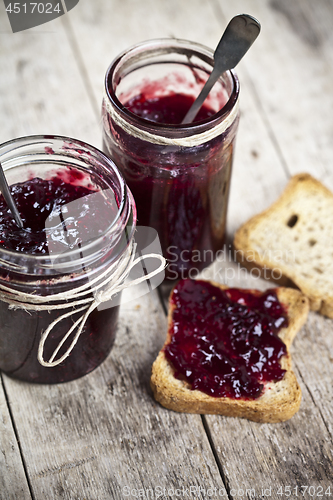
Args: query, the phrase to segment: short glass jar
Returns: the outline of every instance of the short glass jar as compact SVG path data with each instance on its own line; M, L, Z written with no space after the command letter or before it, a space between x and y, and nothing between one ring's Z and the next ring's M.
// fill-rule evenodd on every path
M138 224L151 227L158 231L164 256L168 261L166 276L169 281L189 277L193 278L204 268L213 262L217 251L223 248L225 236L228 199L235 138L238 124L238 107L239 83L236 75L232 70L223 74L213 88L205 102L207 112L191 124L180 124L179 117L172 123L163 123L163 113L170 104L177 115L181 106L185 113L200 91L212 70L214 62L213 51L199 44L177 39L162 39L148 41L134 46L121 54L113 61L106 73L104 97L102 107L103 129L103 149L117 164L134 196L138 213ZM162 115L158 122L154 121L157 114ZM135 110L137 105L142 108L139 114Z
M70 202L47 226L46 232L53 235L49 241L49 250L46 254L28 253L6 248L5 242L0 242L0 369L10 376L27 381L41 383L57 383L76 379L95 369L108 356L115 338L119 306L94 308L84 319L82 331L73 347L72 342L77 328L61 343L76 321L81 325L81 320L94 299L93 286L104 281L105 275L112 279L113 269L126 268L131 257L136 219L136 209L134 200L115 164L99 150L83 142L65 137L44 135L20 138L0 145L0 160L6 175L9 185L31 181L37 190L40 180L60 179L69 185L89 188L93 193L82 199L84 204L91 196L101 196L103 200L89 219L89 209L86 204L71 214ZM60 364L47 363L60 345L55 361L65 358ZM67 238L68 247L59 249L58 239ZM42 343L42 336L54 320L54 325ZM34 233L25 231L21 238L34 238ZM64 215L68 224L72 224L69 231L64 224ZM88 219L88 225L80 230L80 224L85 224ZM49 251L54 242L55 252ZM98 232L94 226L100 222ZM46 365L41 363L39 359L46 360ZM81 238L75 243L78 233ZM79 295L73 297L73 291Z

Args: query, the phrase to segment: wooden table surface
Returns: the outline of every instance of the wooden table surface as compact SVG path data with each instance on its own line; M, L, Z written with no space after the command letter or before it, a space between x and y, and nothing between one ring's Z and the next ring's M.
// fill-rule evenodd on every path
M53 386L23 383L2 375L0 386L0 500L47 500L51 499L100 500L134 498L266 498L330 498L333 494L333 367L333 322L313 312L295 340L292 352L294 369L303 390L301 409L290 421L280 424L259 424L234 418L180 414L164 409L154 402L149 385L151 365L164 341L166 326L165 312L155 292L122 305L116 343L108 359L91 374L77 381ZM0 7L0 142L21 136L38 133L68 135L101 147L100 108L105 71L112 59L121 51L134 43L150 38L175 37L193 40L215 48L228 19L245 11L262 21L262 33L238 69L241 85L241 122L237 141L228 218L228 241L240 224L269 205L282 191L290 175L308 171L333 190L333 0L87 0L80 0L79 4L65 16L33 29L13 34L2 1ZM253 278L230 261L212 265L209 275L227 284L264 289L272 284Z

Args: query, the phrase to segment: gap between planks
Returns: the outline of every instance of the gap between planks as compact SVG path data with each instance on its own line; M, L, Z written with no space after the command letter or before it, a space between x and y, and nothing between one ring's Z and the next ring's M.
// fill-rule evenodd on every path
M12 413L8 395L5 386L3 382L3 377L0 371L0 376L1 386L5 399L8 412L16 441L19 453L21 460L24 473L26 479L29 492L32 500L36 500L35 499L27 470L27 468L21 446L14 418ZM1 496L1 491L0 494Z
M80 47L71 24L70 18L69 14L61 17L61 19L69 44L73 52L74 57L76 61L78 70L82 78L87 94L92 106L95 115L97 119L98 123L100 123L101 117L100 109L96 101L91 83L89 78L89 74L84 62L81 52Z

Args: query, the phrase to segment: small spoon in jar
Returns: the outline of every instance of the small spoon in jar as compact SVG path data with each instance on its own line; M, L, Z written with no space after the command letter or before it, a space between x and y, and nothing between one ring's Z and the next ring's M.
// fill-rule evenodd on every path
M8 184L2 167L1 162L0 163L0 190L8 206L19 229L24 229L23 222L16 206L13 198L10 192Z
M199 111L210 91L222 73L235 67L239 62L251 46L259 34L260 30L260 23L252 16L245 14L240 14L231 19L216 48L214 54L214 65L213 70L201 91L182 121L181 124L191 123L194 119Z

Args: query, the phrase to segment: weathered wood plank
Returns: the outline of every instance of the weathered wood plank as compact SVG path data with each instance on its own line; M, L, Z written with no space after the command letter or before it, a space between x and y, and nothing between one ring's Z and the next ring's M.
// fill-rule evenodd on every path
M107 69L112 61L118 54L134 44L148 39L174 37L196 41L212 47L216 46L222 33L220 27L216 21L213 9L209 0L185 0L181 2L174 0L167 1L145 0L99 0L94 2L82 2L71 12L66 21L76 41L77 46L97 102L101 102L103 93L104 77Z
M314 168L307 154L307 163L303 162L303 152L307 151L309 128L303 126L303 133L299 133L306 110L299 114L299 105L295 106L295 87L286 102L281 98L286 92L285 80L281 76L281 68L285 69L281 62L284 52L289 51L289 43L285 43L283 55L279 53L278 43L282 40L277 32L274 40L270 40L271 29L276 21L274 15L268 18L267 29L265 34L265 18L262 14L263 7L256 1L246 8L262 20L265 36L261 36L239 69L242 88L242 117L237 144L229 213L229 239L240 223L269 205L280 193L285 185L288 173L304 170L314 173ZM217 454L230 489L244 487L269 488L272 480L277 480L278 485L293 486L306 479L310 481L319 480L327 484L330 472L331 457L330 453L331 439L318 409L303 384L305 395L302 412L290 422L276 426L256 426L256 424L212 417L206 419L213 443L217 446ZM223 265L214 264L210 277L219 280L222 272L222 280L234 285L262 288L267 288L270 284L241 273L236 265L224 263ZM223 12L228 11L224 21L243 10L243 5L222 4ZM294 85L298 69L290 54L287 62L288 78L290 70L294 76L294 82L288 84ZM312 446L311 438L303 438L302 430L311 436L314 424L317 430L318 446ZM238 457L242 450L242 437L250 433L251 439L246 442L242 463L238 465ZM297 121L284 116L285 110L281 103L290 106L290 113L296 114ZM293 154L300 154L302 168L295 169ZM317 474L316 460L320 453L323 457L323 466ZM296 468L301 466L307 460L304 475L296 475ZM271 68L275 62L274 55L277 51L280 62L273 73ZM257 468L260 472L266 472L266 480L252 471ZM309 53L305 50L302 54L303 69ZM294 435L290 443L290 452L285 436ZM303 89L304 95L312 90L307 84ZM239 440L235 440L240 426L243 430ZM298 132L302 140L297 143L293 138ZM301 462L296 461L297 453L303 458ZM279 131L284 125L286 137ZM267 469L273 463L277 469ZM219 453L226 448L225 457ZM306 417L309 411L312 416L311 420ZM211 6L217 8L216 3L212 2ZM277 113L280 120L275 123ZM311 65L316 62L311 57ZM319 175L323 176L325 172L320 171ZM127 21L131 25L132 17ZM261 89L265 84L268 89ZM283 124L285 118L288 125ZM302 43L299 52L303 50ZM320 86L324 85L322 78Z
M19 448L8 409L6 399L3 390L2 382L0 380L0 500L31 500L31 496L20 454Z
M60 21L55 21L49 25L25 32L12 34L2 2L0 7L0 63L1 67L0 90L0 112L2 119L0 134L0 143L18 136L36 133L55 133L72 136L93 142L99 134L96 118L89 107L89 101L82 107L82 103L86 98L85 90ZM27 499L31 497L18 446L1 385L0 394L0 498L4 500L13 499ZM37 441L28 443L28 446L36 446Z
M61 386L46 387L23 384L6 378L6 386L35 498L124 498L124 487L141 488L196 486L224 488L198 416L177 415L161 408L152 401L148 383L151 364L164 338L165 320L154 297L138 301L139 309L129 305L123 312L116 346L108 360L95 372L82 380ZM28 133L58 133L71 135L99 146L101 134L96 121L96 110L99 106L106 67L117 53L137 41L160 36L175 36L195 40L214 47L229 17L244 10L244 3L208 1L158 2L151 0L81 2L66 18L51 23L46 34L45 27L21 34L0 33L2 51L0 55L4 76L0 82L2 114L9 118L1 131L0 141ZM329 42L330 31L329 2L319 0L313 9L317 27L315 36L319 37L318 25L325 26L324 41L314 48L293 32L294 26L290 19L262 0L249 0L245 8L263 22L263 32L239 68L242 87L242 118L238 141L231 195L229 232L231 236L240 223L269 204L282 191L287 174L306 169L330 183L330 127L328 123L331 98L331 76ZM293 353L298 373L302 380L304 397L300 413L287 423L274 426L263 426L233 419L207 417L206 422L230 493L233 488L260 487L301 485L302 481L311 480L313 485L325 485L332 471L330 454L332 426L331 390L331 323L312 314L309 323L296 340ZM236 274L227 282L250 287L252 282L260 288L268 284ZM309 23L310 2L294 2ZM314 358L308 355L316 341L320 343ZM312 85L307 76L316 72L316 83ZM213 273L219 274L221 267L215 265ZM307 35L302 19L302 37ZM317 371L324 364L319 381ZM233 265L223 264L224 271ZM78 54L83 65L78 67ZM320 336L323 329L328 337ZM93 93L96 105L90 100Z
M315 64L323 66L327 65L327 71L320 71L315 93L310 80L306 79L301 91L307 93L305 106L312 106L312 116L315 109L326 109L327 99L333 99L333 89L331 77L332 65L326 63L333 58L327 49L333 33L327 28L333 15L332 5L324 0L320 0L317 5L318 11L308 1L291 3L270 1L247 3L250 12L262 20L263 29L258 41L262 43L260 51L255 55L253 49L243 63L246 70L245 79L249 86L251 79L255 88L260 90L263 115L276 126L273 144L278 154L285 151L289 154L289 147L280 134L283 128L292 134L300 132L298 122L291 122L286 116L282 127L283 116L280 116L281 126L275 123L275 113L281 113L281 109L273 106L272 99L274 94L276 102L283 102L282 96L294 114L299 108L298 102L287 91L282 77L276 72L276 66L282 67L281 51L284 51L283 68L295 76L306 70L310 74L315 74ZM323 380L317 369L310 377L307 366L320 366L320 359L323 360L324 369L329 371L332 377L330 350L320 349L320 345L316 346L315 363L310 342L297 340L303 360L301 371L304 381L309 386L314 384L320 386ZM308 335L313 339L318 337L318 323L326 333L326 340L332 337L332 321L316 315L310 315L307 327ZM312 171L313 165L309 158L303 163L303 170L311 172L329 185L333 170L331 164L326 162L325 172L318 170ZM303 149L295 143L292 148L296 154L307 147L318 135L318 131L309 130L301 134ZM227 16L231 16L241 5L236 1L232 5L219 2L219 15L223 14L221 21ZM333 122L331 116L319 126L324 126L324 136L329 137ZM285 156L285 168L291 173L295 173L293 158ZM331 407L331 388L323 392L327 397L323 404L326 409ZM293 86L293 93L299 90L294 80L288 80L288 85ZM327 154L330 149L328 140L325 147L317 154ZM284 44L278 36L278 30L284 33ZM327 415L326 425L330 426L331 415ZM269 193L265 193L267 202L271 202ZM273 85L274 92L269 94L268 89ZM297 43L291 41L291 37L297 37ZM286 19L280 19L282 10ZM327 93L320 92L320 88L325 88ZM272 28L265 30L265 23ZM321 398L314 398L319 405ZM262 89L266 84L267 90ZM275 57L268 57L272 53ZM273 80L269 86L269 79ZM234 217L231 210L230 217Z
M333 12L332 3L326 0L319 0L314 3L309 0L296 0L292 2L285 0L249 0L246 4L247 11L259 19L262 24L262 30L255 47L251 49L242 63L251 81L258 105L276 144L281 160L291 174L306 171L323 180L333 190L333 152L331 146L331 140L333 133L333 123L331 113L333 106L333 89L332 36ZM230 2L219 0L213 0L221 23L244 9L244 2L237 0Z
M302 493L301 486L313 487L310 492L303 489L306 499L315 494L324 494L328 487L332 488L331 480L333 471L332 454L332 393L331 382L333 374L332 359L332 321L311 313L307 324L298 335L292 350L295 369L303 389L303 400L299 413L286 423L275 425L262 425L248 422L210 416L205 418L229 492L233 498L242 498L241 492L255 488L256 496L276 498L287 496L289 487L294 498ZM270 135L272 146L287 172L294 173L301 170L308 171L330 183L331 172L326 161L326 169L318 170L319 163L313 164L310 157L299 167L301 161L295 162L296 154L304 160L303 154L310 146L314 150L319 133L311 131L298 123L299 100L295 100L295 81L289 81L289 72L295 75L304 70L308 58L310 72L315 63L309 55L309 50L300 43L295 52L295 44L290 41L282 44L277 29L283 29L268 7L268 2L248 2L247 10L263 22L263 31L258 40L262 44L257 58L254 47L244 62L243 83L250 88L252 80L258 110L267 126L266 133ZM234 263L216 263L205 274L205 278L214 278L233 286L267 288L268 283L253 278L246 272L242 273ZM307 100L305 107L323 107L326 96L317 95L313 101L311 85L304 85L299 98ZM240 2L218 3L226 16L230 17L238 12L241 7ZM291 123L277 104L281 102L290 106L290 113L295 113L298 118ZM292 95L288 93L280 73L282 68L288 73L288 84L293 86ZM290 133L290 137L300 134L299 143L287 141L283 133ZM268 205L276 198L266 191L261 195ZM319 88L331 85L321 71ZM321 149L316 145L319 162L329 151ZM323 132L326 137L330 134L331 122L327 122ZM231 202L229 215L232 222L235 216L234 207ZM266 178L274 174L268 161ZM247 202L250 198L244 191L243 195ZM324 65L325 55L318 64ZM243 221L249 217L244 213ZM282 63L281 51L285 56ZM287 32L287 39L293 35ZM314 20L307 18L308 24ZM301 93L307 93L307 99ZM257 182L262 185L260 178ZM301 61L297 58L301 54Z
M131 45L148 38L173 36L197 41L211 47L216 45L226 24L216 17L214 2L196 0L181 2L174 0L162 3L147 0L143 2L135 2L127 0L121 3L114 1L92 3L87 6L79 5L71 14L68 20L70 36L76 40L75 46L80 50L80 58L83 62L97 102L101 102L105 72L114 57ZM239 72L241 80L241 120L237 140L231 194L228 226L231 233L247 218L266 207L275 198L280 194L286 182L287 177L275 148L253 92L251 82L244 71L241 61ZM126 30L119 21L126 11ZM259 52L260 48L256 43L250 51ZM205 19L205 22L198 23L198 19Z
M281 424L258 424L233 419L219 418L212 416L206 416L207 422L211 431L212 441L216 447L218 456L225 475L227 489L232 488L237 491L255 488L256 497L270 496L274 500L288 495L286 487L293 491L293 499L302 493L302 485L305 499L323 493L332 487L333 461L331 436L326 428L317 405L313 404L312 396L302 381L302 377L296 368L296 373L300 381L303 393L303 398L300 411L290 420ZM262 490L271 488L271 493L262 494ZM298 366L298 359L293 348L295 363ZM234 493L233 498L241 498L240 494ZM312 485L312 490L304 491Z
M162 341L155 336L164 331L165 318L156 299L141 300L137 309L125 308L116 346L111 356L101 368L82 380L58 386L35 386L4 378L34 498L123 498L126 485L135 490L143 488L204 486L211 483L224 488L199 416L172 415L157 406L152 399L149 388L150 367ZM95 144L100 140L100 130L95 125L94 107L89 100L85 75L74 59L76 48L67 21L52 22L53 33L31 32L27 47L27 33L17 34L16 42L7 32L7 49L13 51L12 62L8 65L7 76L3 89L11 88L12 92L4 104L11 118L7 127L3 131L2 140L27 133L56 132L71 135ZM94 65L86 66L87 74L94 74ZM21 121L17 120L17 109L23 110ZM17 75L16 67L24 69L25 75ZM107 60L100 81L102 87ZM20 92L22 82L25 86L24 92ZM13 89L19 93L14 100ZM63 25L68 32L64 37ZM100 27L96 26L99 40ZM108 33L105 29L103 43ZM40 41L46 42L40 49ZM52 100L48 95L52 89Z
M307 323L296 338L294 343L295 357L295 362L309 393L320 413L332 438L333 436L333 389L332 385L333 375L333 321L323 317L317 314L311 313Z
M60 18L42 26L18 33L11 33L3 2L0 5L0 60L1 64L0 95L0 114L3 118L0 133L0 143L21 136L35 134L57 134L76 138L100 146L100 135L99 122L95 114L90 101L73 53L70 46Z
M332 422L333 336L332 321L310 312L309 320L298 334L291 351L295 373L301 385L303 396L300 411L290 420L281 424L258 424L242 420L208 415L204 417L213 447L229 493L234 500L243 498L247 489L249 497L261 498L265 496L277 499L288 495L288 486L294 494L291 498L295 498L303 492L305 498L310 498L314 494L332 490L333 463ZM216 263L203 273L205 279L213 279L233 286L262 289L266 289L273 284L251 276L247 271L231 262ZM305 489L312 486L310 493Z
M153 295L143 297L137 302L126 304L122 307L120 325L115 345L111 354L102 366L89 375L77 381L55 386L37 386L18 382L5 376L5 382L32 488L35 498L55 499L60 497L66 499L126 498L127 492L152 489L155 495L162 489L203 488L209 485L219 488L226 495L222 481L199 416L178 414L164 410L154 402L149 386L151 365L164 339L165 325L166 320L157 297Z
M233 239L233 235L237 228L252 216L268 207L281 193L287 181L287 175L282 165L264 121L261 115L245 74L240 69L239 74L241 86L240 106L241 112L239 130L237 135L228 211L227 229L229 241Z

